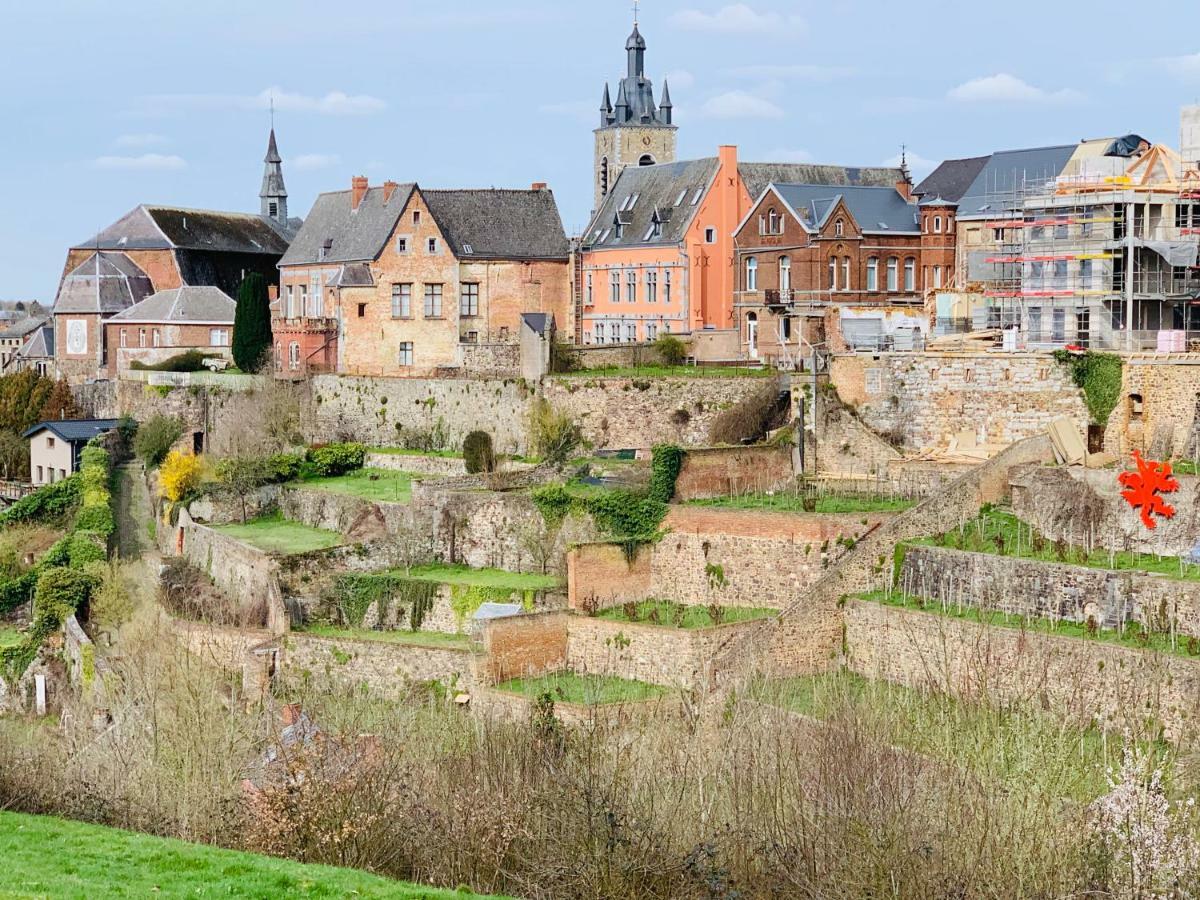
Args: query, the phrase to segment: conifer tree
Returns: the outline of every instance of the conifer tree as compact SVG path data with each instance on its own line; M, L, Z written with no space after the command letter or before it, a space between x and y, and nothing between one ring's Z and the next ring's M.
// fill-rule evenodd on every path
M272 337L268 291L265 279L258 273L250 273L244 279L239 289L232 340L232 352L235 364L244 372L255 372L261 367L272 344Z
M54 385L40 410L39 417L42 421L52 421L84 418L83 410L79 407L67 382L63 379L59 379Z

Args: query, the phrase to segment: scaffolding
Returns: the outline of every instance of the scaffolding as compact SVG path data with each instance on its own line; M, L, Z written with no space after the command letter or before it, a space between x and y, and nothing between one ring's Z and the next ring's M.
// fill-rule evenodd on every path
M1200 243L1200 170L1185 170L1177 154L1157 144L1133 160L1104 156L1074 161L1068 172L1054 177L1013 177L1009 189L989 194L987 202L995 217L983 224L984 245L967 251L966 278L984 298L985 321L976 321L974 326L1007 331L1006 347L1075 347L1126 350L1200 350L1200 270L1197 266L1197 248Z

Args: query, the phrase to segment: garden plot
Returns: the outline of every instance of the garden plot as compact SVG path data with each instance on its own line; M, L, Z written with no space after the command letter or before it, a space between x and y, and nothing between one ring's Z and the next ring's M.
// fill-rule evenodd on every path
M342 543L342 537L334 532L312 527L275 515L252 520L244 524L236 524L213 526L214 531L250 545L266 553L283 556L307 553L332 548Z

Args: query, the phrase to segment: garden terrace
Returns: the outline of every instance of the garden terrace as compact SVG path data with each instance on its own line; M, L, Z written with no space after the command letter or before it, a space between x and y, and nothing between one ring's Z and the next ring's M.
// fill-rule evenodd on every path
M271 554L287 556L328 549L342 544L342 537L334 532L312 527L275 515L262 517L243 524L213 526L212 530Z
M430 631L380 630L361 628L341 627L314 623L296 627L296 632L324 638L357 641L371 641L428 648L466 649L470 648L470 638L464 634L450 634Z
M783 490L774 492L752 493L718 498L690 500L689 505L717 508L824 514L872 512L901 512L915 505L917 500L899 497L835 494L813 494Z
M670 601L650 599L639 602L629 602L597 612L597 617L612 621L635 623L679 629L697 629L767 618L777 614L779 610L774 608L724 607L715 603L710 605L686 605Z
M374 502L408 503L411 499L413 475L407 472L384 469L362 468L343 475L326 477L316 476L291 483L292 486L347 495Z
M667 693L667 689L645 682L605 675L588 675L566 671L547 675L506 680L496 685L496 690L521 696L531 701L535 700L548 693L555 702L592 706L646 701L660 697Z
M399 900L466 900L481 896L459 890L441 890L391 880L362 871L307 864L55 818L0 812L0 857L4 858L7 889L19 889L19 896L92 896L131 897L158 894L165 896L276 896L315 897L350 896Z

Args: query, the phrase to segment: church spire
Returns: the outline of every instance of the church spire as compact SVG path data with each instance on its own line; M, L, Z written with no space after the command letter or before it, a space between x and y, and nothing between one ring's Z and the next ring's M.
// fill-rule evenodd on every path
M670 96L668 81L664 77L661 101L659 105L660 117L665 125L672 125L672 117L673 105Z
M260 215L286 226L288 220L287 205L287 192L282 171L282 158L278 150L274 128L271 127L267 152L264 158L264 171L260 195Z
M600 110L601 114L601 128L611 124L613 109L608 84L606 83L604 89Z

